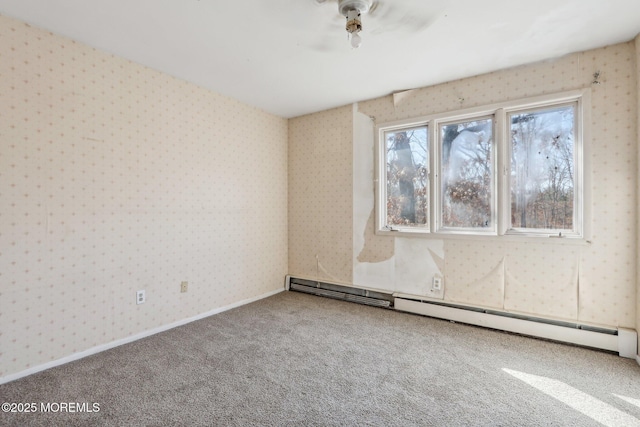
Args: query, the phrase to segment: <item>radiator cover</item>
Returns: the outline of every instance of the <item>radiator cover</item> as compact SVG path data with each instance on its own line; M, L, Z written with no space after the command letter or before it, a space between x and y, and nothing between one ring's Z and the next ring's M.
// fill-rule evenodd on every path
M392 294L388 294L340 285L295 278L289 279L289 290L353 302L368 305L387 308L393 307L393 298Z
M338 284L291 277L287 276L286 289L299 292L390 309L499 330L566 343L615 352L623 357L640 359L637 355L637 334L635 330L622 328L610 329L521 315L494 310L452 304L441 301L433 301L422 297L387 293Z

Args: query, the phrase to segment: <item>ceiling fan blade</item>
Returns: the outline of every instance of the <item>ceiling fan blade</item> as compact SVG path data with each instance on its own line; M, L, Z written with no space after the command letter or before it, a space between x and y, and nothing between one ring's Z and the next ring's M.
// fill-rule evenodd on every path
M379 7L381 2L377 1L373 1L373 2L368 12L369 15L375 15L376 11Z
M441 14L438 10L427 13L416 13L402 12L396 7L390 7L389 2L385 1L375 1L369 13L373 19L371 23L375 25L371 29L371 34L379 34L400 31L410 33L416 33L425 30L437 20Z

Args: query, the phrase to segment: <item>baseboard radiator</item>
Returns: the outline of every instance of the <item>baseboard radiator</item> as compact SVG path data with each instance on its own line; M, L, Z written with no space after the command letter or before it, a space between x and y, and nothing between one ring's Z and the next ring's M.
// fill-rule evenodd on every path
M418 296L386 293L326 282L321 282L291 277L287 276L286 290L301 292L369 305L394 309L400 311L493 329L561 342L618 353L622 357L637 358L637 334L635 330L621 328L611 329L516 314L500 311L453 304L440 301L423 299Z
M295 278L290 278L287 283L288 290L295 291L342 300L368 305L388 308L392 307L393 302L393 298L392 294L370 291L363 289L341 285Z

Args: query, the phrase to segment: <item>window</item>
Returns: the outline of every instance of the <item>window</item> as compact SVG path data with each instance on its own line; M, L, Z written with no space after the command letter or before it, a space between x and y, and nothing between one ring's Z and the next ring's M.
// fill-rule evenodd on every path
M385 131L384 135L386 155L386 181L387 185L386 198L386 225L393 226L419 227L428 230L429 226L429 182L428 173L429 155L427 126Z
M551 230L559 232L574 232L575 178L575 116L577 105L574 103L569 105L556 106L534 110L519 111L508 114L511 141L510 150L511 155L510 162L511 169L510 182L511 230Z
M494 168L492 163L493 155L493 117L463 121L459 121L440 125L441 157L441 224L443 228L462 229L495 229L494 224L493 194Z
M585 90L460 111L378 126L377 160L377 229L380 234L409 233L440 236L459 235L585 237L584 179L585 175L583 131L589 91Z

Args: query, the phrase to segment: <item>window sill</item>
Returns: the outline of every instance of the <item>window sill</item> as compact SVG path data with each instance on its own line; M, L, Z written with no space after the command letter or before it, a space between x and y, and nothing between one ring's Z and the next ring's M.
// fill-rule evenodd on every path
M420 230L402 229L392 231L386 230L377 230L375 235L384 236L410 238L420 238L432 240L456 240L479 241L485 241L511 243L538 243L558 245L571 245L586 246L592 244L591 240L582 236L566 236L560 237L556 235L515 234L510 234L498 235L494 232L480 233L444 232L431 233Z

